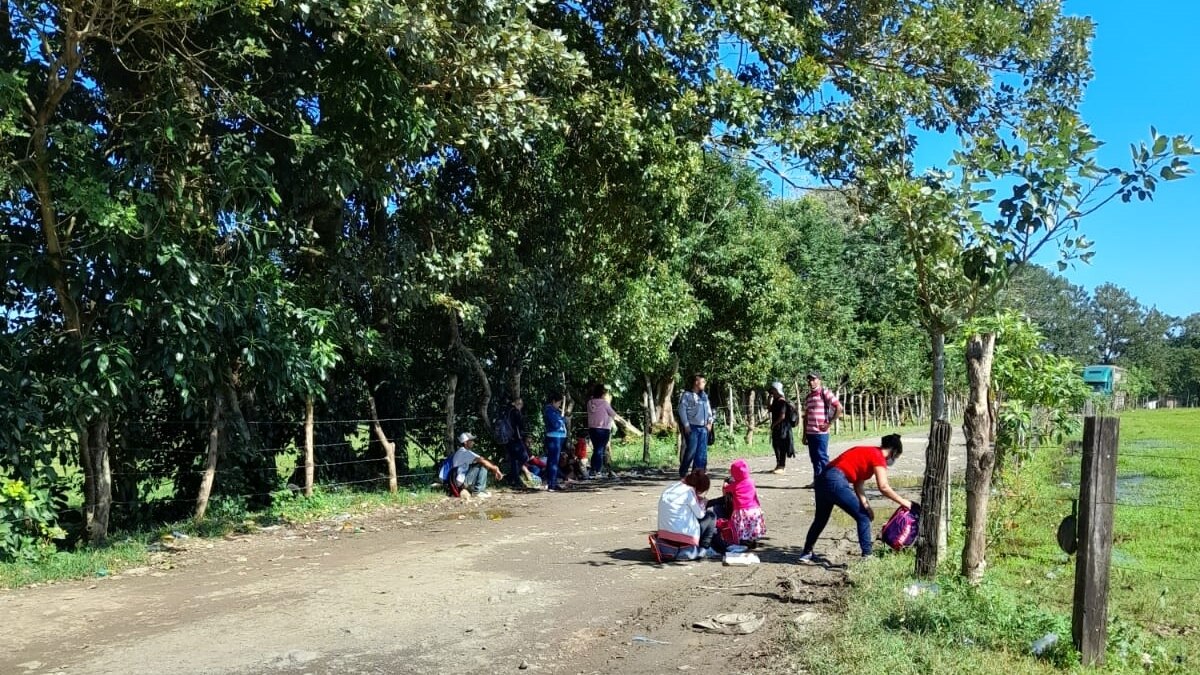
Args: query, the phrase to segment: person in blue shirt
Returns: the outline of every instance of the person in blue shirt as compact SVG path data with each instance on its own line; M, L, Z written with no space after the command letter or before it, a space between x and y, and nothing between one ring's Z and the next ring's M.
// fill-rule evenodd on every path
M562 393L554 392L549 395L543 410L543 416L545 440L547 483L547 489L551 491L559 491L563 489L559 483L560 458L567 439L567 424L562 412L564 397Z
M695 374L690 378L688 390L683 392L681 396L678 412L685 444L679 471L681 478L690 474L693 470L706 471L707 459L708 437L715 417L705 389L706 379L702 374Z

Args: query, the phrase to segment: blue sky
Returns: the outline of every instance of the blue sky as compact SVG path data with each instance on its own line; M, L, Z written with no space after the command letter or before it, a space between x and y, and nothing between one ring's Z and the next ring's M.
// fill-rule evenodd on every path
M1082 110L1096 135L1109 144L1099 152L1102 162L1128 162L1128 143L1147 137L1151 123L1162 133L1193 135L1200 144L1200 70L1192 41L1200 23L1200 4L1191 0L1071 0L1066 3L1066 13L1091 16L1097 25L1093 49L1095 76ZM1093 263L1067 271L1065 276L1089 289L1108 281L1126 288L1145 305L1153 305L1176 317L1200 312L1200 166L1200 156L1189 162L1199 172L1181 181L1161 185L1152 203L1111 204L1083 225L1089 237L1096 242Z
M1129 143L1148 139L1151 124L1161 133L1194 135L1194 144L1200 144L1200 73L1191 37L1200 26L1200 3L1189 0L1067 0L1065 13L1091 16L1097 25L1093 48L1094 77L1081 112L1097 137L1107 143L1098 153L1102 165L1129 166ZM1077 264L1063 273L1073 282L1090 290L1108 281L1125 288L1146 305L1179 317L1200 312L1200 197L1200 156L1189 160L1198 173L1180 181L1160 184L1153 202L1113 202L1084 221L1081 231L1095 242L1092 264ZM1037 260L1054 270L1055 252L1050 252Z

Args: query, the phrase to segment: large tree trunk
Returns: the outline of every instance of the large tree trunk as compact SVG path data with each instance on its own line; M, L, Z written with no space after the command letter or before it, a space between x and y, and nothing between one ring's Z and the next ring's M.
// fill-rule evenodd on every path
M304 491L305 497L312 497L315 477L314 432L314 400L310 394L305 400L304 453L304 464L305 470Z
M222 422L222 394L218 391L213 394L208 448L203 475L198 494L194 518L197 522L204 519L215 479L219 453Z
M455 452L456 448L455 418L456 412L456 393L458 378L457 372L451 371L447 377L445 396L445 410L446 416L445 439L445 456L449 457Z
M112 501L112 478L107 439L109 422L107 415L100 415L91 419L80 419L78 427L80 457L84 470L84 523L90 545L98 547L106 544Z
M522 389L522 383L523 365L518 361L513 364L508 370L508 386L510 401L514 401L519 398L523 398Z
M389 481L389 492L396 493L398 489L395 459L395 444L388 439L380 423L374 397L369 395L368 398L369 410L373 424L373 431L377 439L384 448Z
M987 514L995 459L994 447L992 443L989 398L990 382L995 342L995 334L971 335L966 348L966 359L969 388L969 398L965 411L963 428L966 439L967 457L966 480L966 541L962 556L962 575L975 585L981 581L985 567Z
M949 442L944 445L933 442L940 422L946 422L945 375L945 334L939 331L931 331L933 367L931 423L929 443L926 452L926 464L924 473L922 495L922 523L936 514L937 526L923 530L934 529L936 537L922 536L918 540L917 558L930 558L941 561L947 552L946 534L948 518L949 482L948 464ZM932 551L924 551L921 547L932 547Z
M673 393L679 370L679 355L673 355L668 375L658 382L656 406L658 413L657 424L673 429L678 427L673 408Z

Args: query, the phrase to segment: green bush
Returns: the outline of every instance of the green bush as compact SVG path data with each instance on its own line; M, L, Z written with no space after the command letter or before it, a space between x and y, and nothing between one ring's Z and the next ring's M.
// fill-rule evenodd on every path
M57 524L49 490L45 488L33 488L20 479L0 478L0 562L20 560L27 561L39 560L54 552L53 542L64 538L66 534Z

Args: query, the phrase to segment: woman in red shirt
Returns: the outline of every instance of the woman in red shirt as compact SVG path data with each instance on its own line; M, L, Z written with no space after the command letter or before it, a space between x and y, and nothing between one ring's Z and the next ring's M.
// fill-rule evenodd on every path
M872 546L871 521L874 515L863 490L864 483L873 476L882 494L903 507L911 509L913 503L892 491L887 479L887 468L899 458L902 452L901 438L897 433L882 437L880 446L859 446L848 449L832 461L814 482L816 505L814 520L808 532L800 561L812 560L813 546L827 524L834 505L838 506L856 520L859 543L864 557L870 555Z

